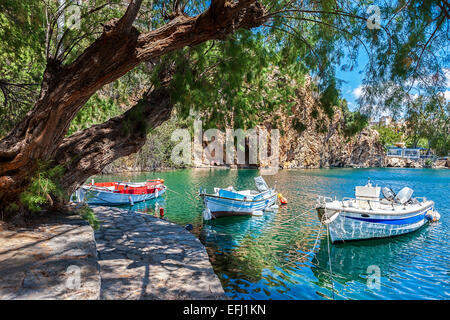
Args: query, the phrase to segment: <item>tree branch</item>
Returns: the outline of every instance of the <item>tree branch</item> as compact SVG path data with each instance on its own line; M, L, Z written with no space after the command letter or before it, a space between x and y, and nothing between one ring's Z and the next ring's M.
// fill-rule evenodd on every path
M133 24L139 12L142 2L142 0L132 0L129 5L126 12L123 17L119 20L118 25L116 29L119 33L123 33L126 34L130 32Z
M87 129L80 131L65 139L57 149L55 158L58 164L63 165L66 169L66 173L61 180L61 186L70 194L84 181L94 174L98 174L106 165L119 158L136 152L146 143L147 130L155 128L170 118L173 107L168 86L163 86L146 94L139 102L126 112L101 124L95 125Z

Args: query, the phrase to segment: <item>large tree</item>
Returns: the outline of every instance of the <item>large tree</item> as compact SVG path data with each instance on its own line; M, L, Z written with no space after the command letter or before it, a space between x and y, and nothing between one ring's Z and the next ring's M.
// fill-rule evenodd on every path
M442 48L447 40L445 31L448 26L449 4L445 1L399 2L392 4L379 3L382 21L367 10L372 1L261 1L252 0L174 1L169 5L156 1L131 0L123 11L123 1L85 1L81 5L81 30L57 28L64 8L58 7L58 1L40 2L32 8L39 13L30 16L44 24L46 30L41 35L41 52L45 61L38 98L31 109L0 142L0 211L12 203L20 203L20 198L44 164L49 167L61 166L63 170L57 181L67 194L72 193L76 187L115 159L138 151L145 143L148 130L157 126L168 119L176 101L189 107L189 102L182 98L202 90L202 85L213 90L199 94L204 99L216 98L207 108L211 115L217 114L218 104L223 98L218 95L239 96L250 92L227 90L210 85L215 76L202 77L209 69L200 70L202 59L192 60L192 52L184 48L194 48L209 43L203 54L210 54L215 43L235 43L223 47L221 63L216 75L236 72L223 67L240 68L234 61L238 61L242 52L235 48L248 46L251 50L262 47L244 40L254 36L266 48L247 55L267 64L266 55L287 73L307 72L314 76L318 91L321 95L319 102L326 112L332 113L332 105L337 101L339 81L335 76L335 68L347 56L353 62L343 68L354 68L360 46L368 57L366 84L367 101L374 99L380 101L380 92L392 83L403 89L391 91L386 102L394 105L417 87L417 81L428 87L440 88L446 55ZM148 64L154 75L154 83L137 103L124 113L105 122L66 136L72 120L91 97L104 86L120 78L143 63ZM0 7L14 18L14 13L29 10L11 0L5 0ZM26 83L3 81L0 74L0 89L21 86L27 88ZM228 106L243 117L247 114L237 106ZM254 64L244 64L250 73L256 71ZM192 74L196 75L196 86L192 87ZM19 20L19 27L29 26ZM76 1L66 1L67 5Z

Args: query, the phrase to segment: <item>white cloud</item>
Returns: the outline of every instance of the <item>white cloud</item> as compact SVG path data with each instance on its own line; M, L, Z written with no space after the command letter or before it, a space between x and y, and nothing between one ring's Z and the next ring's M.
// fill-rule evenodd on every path
M352 93L355 98L358 99L362 94L362 85L358 86L358 87L354 89Z
M450 99L450 90L446 90L444 94L445 96L446 101L449 101Z

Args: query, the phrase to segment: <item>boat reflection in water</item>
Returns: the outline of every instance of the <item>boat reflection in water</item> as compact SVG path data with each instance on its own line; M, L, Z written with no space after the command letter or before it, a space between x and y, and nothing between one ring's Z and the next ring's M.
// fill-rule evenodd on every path
M239 247L242 240L248 236L248 232L252 234L252 237L262 233L276 214L276 211L265 211L263 216L246 216L226 217L219 219L210 220L204 224L200 235L201 241L215 247L220 243L220 250L226 251Z
M370 295L374 298L382 298L390 292L404 290L395 279L399 278L411 278L412 281L421 278L425 280L433 281L433 274L427 270L427 261L418 261L416 255L411 255L411 250L426 247L428 229L423 229L413 233L391 238L342 243L330 245L330 254L328 250L327 236L321 239L318 250L311 260L311 269L317 281L314 283L328 291L321 293L329 298L332 296L331 289L330 264L331 260L332 278L336 296L348 297L360 291ZM424 272L411 273L411 265L422 269L422 263Z

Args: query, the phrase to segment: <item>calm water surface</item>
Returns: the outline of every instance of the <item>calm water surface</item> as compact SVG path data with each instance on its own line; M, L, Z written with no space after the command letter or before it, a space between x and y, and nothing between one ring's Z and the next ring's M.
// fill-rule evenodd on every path
M449 240L450 208L449 203L450 169L378 169L344 169L284 170L273 176L264 176L269 185L277 184L277 189L288 199L289 204L272 213L267 213L262 217L241 217L223 218L207 222L202 221L203 204L197 194L199 187L206 187L209 192L215 187L227 187L231 185L238 189L254 189L253 178L258 175L258 170L191 169L120 176L100 176L95 181L142 181L153 178L163 178L169 189L165 196L157 201L164 206L167 219L184 226L189 223L194 226L194 232L206 246L216 273L219 277L227 294L234 299L426 299L450 299L450 253ZM424 196L435 201L435 206L442 216L438 223L428 225L413 233L388 239L353 242L342 244L331 244L329 253L326 231L320 224L314 210L305 212L313 206L318 194L341 198L354 196L354 185L365 185L369 176L374 184L390 186L396 192L405 185L414 189L414 196ZM369 285L372 265L378 267L381 274L379 289ZM154 214L155 200L135 205L132 209Z

